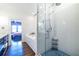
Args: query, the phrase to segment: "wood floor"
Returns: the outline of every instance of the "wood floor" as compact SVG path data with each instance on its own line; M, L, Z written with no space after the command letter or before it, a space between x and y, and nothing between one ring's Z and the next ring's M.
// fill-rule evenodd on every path
M22 43L24 51L24 56L35 56L35 55L34 51L29 47L29 45L25 42Z
M34 52L26 42L14 42L13 41L12 46L9 47L5 55L6 56L35 56L35 53Z

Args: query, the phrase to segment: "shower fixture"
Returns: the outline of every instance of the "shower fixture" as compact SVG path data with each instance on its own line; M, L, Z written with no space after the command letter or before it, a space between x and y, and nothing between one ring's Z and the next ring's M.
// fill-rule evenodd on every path
M60 6L62 4L60 3L56 3L56 6Z

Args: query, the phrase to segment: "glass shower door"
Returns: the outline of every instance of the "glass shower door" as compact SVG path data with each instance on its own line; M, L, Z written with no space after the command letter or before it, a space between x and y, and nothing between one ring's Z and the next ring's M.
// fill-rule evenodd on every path
M38 12L37 17L38 21L37 19L38 24L37 22L38 25L37 26L37 46L38 54L43 54L41 53L45 52L45 4L38 4L37 7L37 14Z
M37 34L37 47L38 53L40 53L42 55L47 55L47 52L45 51L48 51L52 49L52 38L53 40L55 33L55 32L54 28L55 30L54 26L55 28L54 23L55 25L54 16L54 3L46 3L48 4L44 3L46 4L42 3L40 4L38 4L37 7L37 18L38 22L37 20L38 24L37 29L38 27Z
M60 7L59 6L62 4L58 3L44 3L46 4L40 3L42 4L38 4L37 9L37 21L38 19L37 23L38 21L37 25L38 23L37 29L38 27L37 34L37 48L38 54L42 55L43 56L67 56L69 55L65 53L59 49L59 40L57 36L57 29L58 31L57 27L57 25L58 27L57 22L60 23L58 22L59 18L58 20L55 18L58 18L57 13L59 10L56 9Z

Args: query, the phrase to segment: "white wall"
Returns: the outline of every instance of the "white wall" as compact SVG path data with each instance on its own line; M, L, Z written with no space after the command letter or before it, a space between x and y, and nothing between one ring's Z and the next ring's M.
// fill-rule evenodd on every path
M37 25L37 21L36 16L26 16L28 17L24 17L22 23L22 27L23 31L22 29L23 35L24 39L23 37L24 40L23 41L26 39L26 35L27 35L33 32L36 34L37 30L37 26L35 25Z
M9 23L8 20L9 22L8 18L2 17L0 17L0 38L4 37L5 35L9 34Z
M62 5L58 6L55 12L55 16L56 26L56 37L59 39L58 44L59 44L58 47L59 49L69 54L70 55L79 55L79 46L78 48L79 44L79 26L78 28L79 24L79 4L60 4Z

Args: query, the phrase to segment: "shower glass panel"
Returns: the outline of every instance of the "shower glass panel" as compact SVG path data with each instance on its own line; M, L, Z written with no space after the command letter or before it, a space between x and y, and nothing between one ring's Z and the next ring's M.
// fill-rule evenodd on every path
M58 50L58 39L56 37L56 21L55 17L56 15L55 11L57 10L57 7L59 7L60 3L40 3L42 4L37 4L37 25L38 23L37 30L37 50L39 55L46 56L61 56L66 55L67 57L67 54L63 53L63 52Z
M47 3L49 4L40 3L42 4L37 4L37 14L38 24L37 28L38 26L38 32L37 30L38 36L37 34L38 38L37 43L38 47L37 45L38 49L37 49L39 54L44 55L47 53L44 53L52 48L52 39L54 35L53 36L54 32L54 31L52 27L54 27L53 22L54 24L54 20L51 21L52 18L53 20L52 14L53 16L52 11L53 13L53 7L51 7L55 5L50 3L51 4ZM51 23L52 21L52 25Z
M37 14L38 12L37 17L38 21L37 19L38 23L36 24L38 24L37 28L38 26L37 34L38 32L37 36L38 38L37 42L37 46L38 54L42 54L42 52L45 52L45 17L46 19L45 12L45 4L37 4Z

